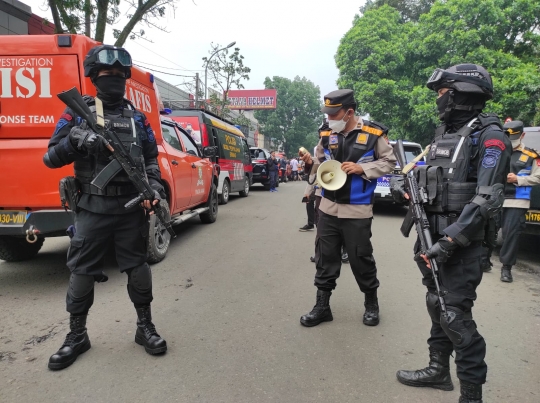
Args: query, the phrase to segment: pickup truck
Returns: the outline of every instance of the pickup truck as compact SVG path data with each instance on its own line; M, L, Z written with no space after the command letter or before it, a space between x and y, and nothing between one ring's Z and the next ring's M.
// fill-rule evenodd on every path
M58 186L60 178L74 174L72 165L52 170L41 162L50 138L65 106L55 95L74 86L83 94L95 95L95 89L89 79L85 78L82 62L88 50L99 43L81 35L55 35L17 36L1 36L0 63L3 67L0 100L0 167L2 188L0 192L0 260L17 261L33 258L40 250L46 237L66 236L66 231L73 223L73 213L61 208ZM163 202L174 226L198 215L203 223L214 223L217 219L219 166L211 161L216 151L214 147L200 149L182 127L170 119L160 115L160 102L152 74L135 67L127 84L126 97L146 115L154 131L159 152L158 160L167 197ZM148 262L154 263L164 259L170 243L170 236L152 214L149 227Z

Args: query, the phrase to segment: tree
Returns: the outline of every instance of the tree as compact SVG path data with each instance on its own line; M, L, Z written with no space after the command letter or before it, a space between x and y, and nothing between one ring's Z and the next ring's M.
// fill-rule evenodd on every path
M421 15L428 12L435 1L436 0L367 0L364 5L360 8L360 12L363 14L368 11L382 6L387 5L397 10L400 14L403 21L418 21Z
M215 52L223 47L218 44L211 44L210 55L215 54L208 63L208 57L203 57L204 66L208 68L209 74L213 79L213 83L212 87L221 92L221 97L215 93L210 93L210 109L221 116L227 116L231 112L228 108L228 91L233 88L240 89L244 88L242 81L249 80L250 67L244 66L244 57L240 53L240 48L236 47L233 53L229 55L229 48L226 48L216 53Z
M47 0L57 33L70 33L74 34L81 33L92 38L92 30L94 33L93 39L103 43L107 26L117 24L121 14L120 8L121 0ZM175 9L178 0L125 0L122 4L127 6L126 14L128 21L122 29L113 28L113 34L116 39L115 46L123 46L126 40L145 36L145 31L141 28L135 31L136 27L141 24L165 31L165 27L159 26L156 22L159 18L164 17L168 8Z
M311 149L316 145L318 136L317 130L323 116L320 110L321 106L320 99L320 88L305 78L296 77L292 80L283 77L275 76L271 79L267 77L264 83L266 89L277 89L277 108L273 110L261 110L254 113L260 123L265 136L284 141L284 150L287 155L296 154L301 146Z
M435 102L435 93L425 88L425 83L435 68L446 68L452 65L466 62L480 64L492 74L495 90L495 98L487 104L486 110L521 120L528 126L540 118L540 76L538 66L540 62L540 2L533 0L487 0L480 2L472 0L435 1L428 11L420 15L418 21L403 18L402 12L388 5L370 5L363 16L356 17L353 26L342 39L336 55L336 63L340 72L338 86L353 88L361 110L369 113L375 119L389 125L391 138L406 138L425 143L431 140L434 127L438 123ZM374 3L392 3L375 1Z

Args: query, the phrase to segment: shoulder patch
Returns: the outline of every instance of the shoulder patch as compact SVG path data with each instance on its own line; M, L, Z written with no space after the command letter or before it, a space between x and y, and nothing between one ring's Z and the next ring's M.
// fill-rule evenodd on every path
M506 148L505 144L500 140L496 139L491 139L484 142L484 146L487 148L492 147L496 147L504 151Z
M361 130L370 134L377 135L375 136L380 136L384 133L381 129L364 124L364 125Z
M484 157L482 161L482 166L487 169L495 167L500 156L502 152L498 150L494 149L486 149L485 152Z
M522 151L522 153L529 156L533 158L538 158L538 153L534 150L527 147L525 147Z
M73 118L73 116L67 113L63 113L60 117L60 119L65 119L67 121L71 121Z
M60 119L57 124L54 131L53 136L57 135L58 132L70 122L64 118L60 118Z

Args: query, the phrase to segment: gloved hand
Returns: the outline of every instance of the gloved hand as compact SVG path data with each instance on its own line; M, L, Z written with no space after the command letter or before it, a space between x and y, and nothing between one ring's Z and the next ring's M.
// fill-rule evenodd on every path
M400 176L393 176L390 181L390 190L395 202L399 204L407 203L408 199L404 196L406 195L405 186L405 181L404 177Z
M147 210L151 210L153 206L159 203L162 199L158 191L154 190L154 197L152 200L146 199L141 203L142 207ZM151 214L153 214L152 211Z
M72 144L80 150L86 151L89 153L96 153L100 152L105 144L104 140L102 136L90 130L80 128L76 126L72 128L69 134L69 138Z
M453 251L459 246L455 242L451 242L447 237L443 237L428 250L424 255L428 258L434 258L438 263L442 263L446 262L453 253Z

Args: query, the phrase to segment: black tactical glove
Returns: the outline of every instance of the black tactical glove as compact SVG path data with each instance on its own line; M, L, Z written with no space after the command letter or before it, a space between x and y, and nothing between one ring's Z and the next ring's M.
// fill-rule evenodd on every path
M393 176L390 181L390 190L395 202L399 204L407 203L405 202L409 201L405 198L406 193L405 188L405 180L403 176Z
M434 258L439 263L443 263L447 261L449 257L453 254L453 251L459 246L455 242L451 242L447 237L443 237L428 250L425 254L428 258Z
M105 142L102 136L90 130L83 129L76 126L71 129L69 136L71 142L73 146L77 147L78 150L86 151L91 154L100 152L104 148Z

